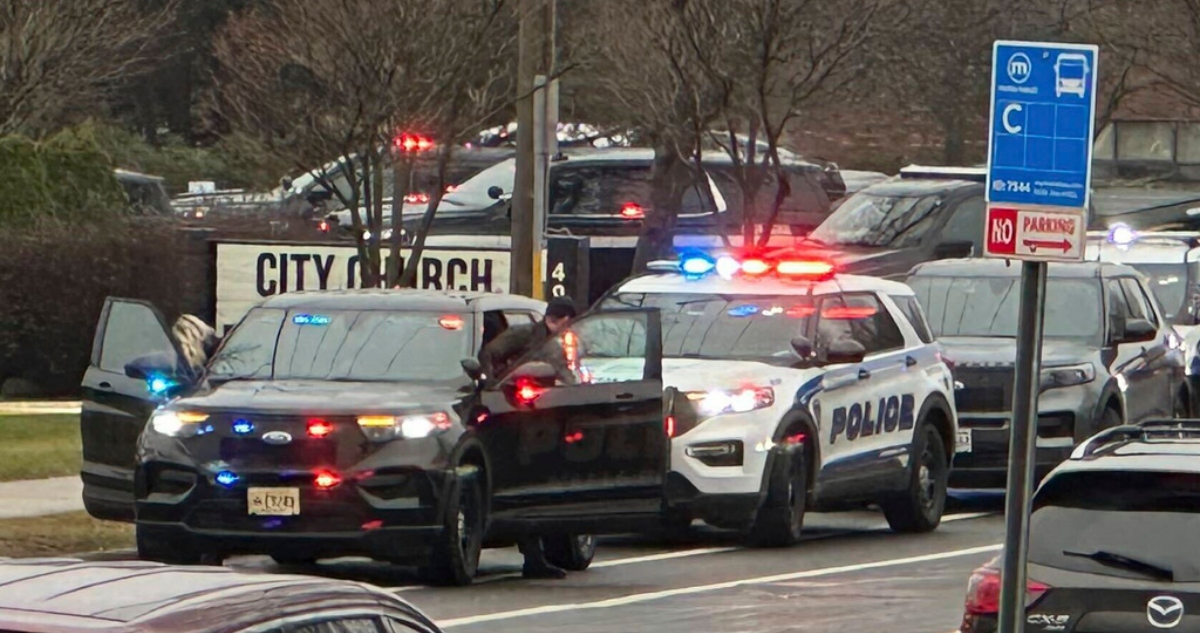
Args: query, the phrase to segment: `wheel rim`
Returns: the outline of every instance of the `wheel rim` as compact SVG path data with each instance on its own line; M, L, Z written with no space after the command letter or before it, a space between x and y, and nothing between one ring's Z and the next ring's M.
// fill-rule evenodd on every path
M456 519L459 548L465 562L473 569L477 563L478 551L475 545L479 530L477 528L479 510L477 506L477 501L471 491L471 486L464 486L460 498L459 509Z
M926 446L923 452L918 471L918 487L921 507L927 511L931 510L936 505L938 481L934 471L935 463L935 458L930 447Z
M575 537L576 547L579 553L585 557L591 556L595 549L596 545L596 541L594 535L579 535Z

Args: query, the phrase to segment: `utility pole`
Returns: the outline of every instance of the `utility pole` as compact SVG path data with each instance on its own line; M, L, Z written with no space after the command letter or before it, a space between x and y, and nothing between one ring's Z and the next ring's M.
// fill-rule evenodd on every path
M511 254L510 293L534 297L542 297L541 270L542 233L545 221L545 164L539 164L539 144L545 157L546 143L537 143L539 124L545 126L547 104L558 100L545 98L544 94L534 95L535 89L540 93L546 92L547 83L538 86L538 75L552 76L555 59L555 0L520 0L518 4L519 20L517 94L517 148L514 187L511 199ZM535 193L540 186L544 190L540 196ZM538 203L542 206L541 213L536 212Z

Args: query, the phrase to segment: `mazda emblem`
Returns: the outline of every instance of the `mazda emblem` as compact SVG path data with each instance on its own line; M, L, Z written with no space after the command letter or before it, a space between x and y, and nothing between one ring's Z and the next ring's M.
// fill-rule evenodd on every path
M274 445L284 445L290 443L293 438L289 433L281 431L272 431L263 434L262 439L266 443Z
M1181 600L1173 596L1164 596L1151 598L1147 605L1147 619L1152 626L1162 629L1174 628L1180 623L1184 615L1184 608Z

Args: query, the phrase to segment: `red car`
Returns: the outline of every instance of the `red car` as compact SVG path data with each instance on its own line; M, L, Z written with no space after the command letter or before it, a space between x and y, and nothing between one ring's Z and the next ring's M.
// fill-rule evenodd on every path
M360 583L302 576L239 573L228 568L200 567L176 567L144 562L86 562L68 559L39 559L0 561L0 632L9 633L128 633L137 632L214 633L441 633L437 626L419 610L394 595Z

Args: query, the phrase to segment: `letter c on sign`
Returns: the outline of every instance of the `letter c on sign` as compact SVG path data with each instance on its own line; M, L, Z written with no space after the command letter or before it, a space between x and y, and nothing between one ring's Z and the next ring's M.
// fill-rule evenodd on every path
M1011 113L1023 111L1023 106L1018 103L1009 103L1004 109L1002 115L1002 123L1007 133L1012 134L1020 134L1023 128L1021 125L1014 124L1010 122L1009 117Z

